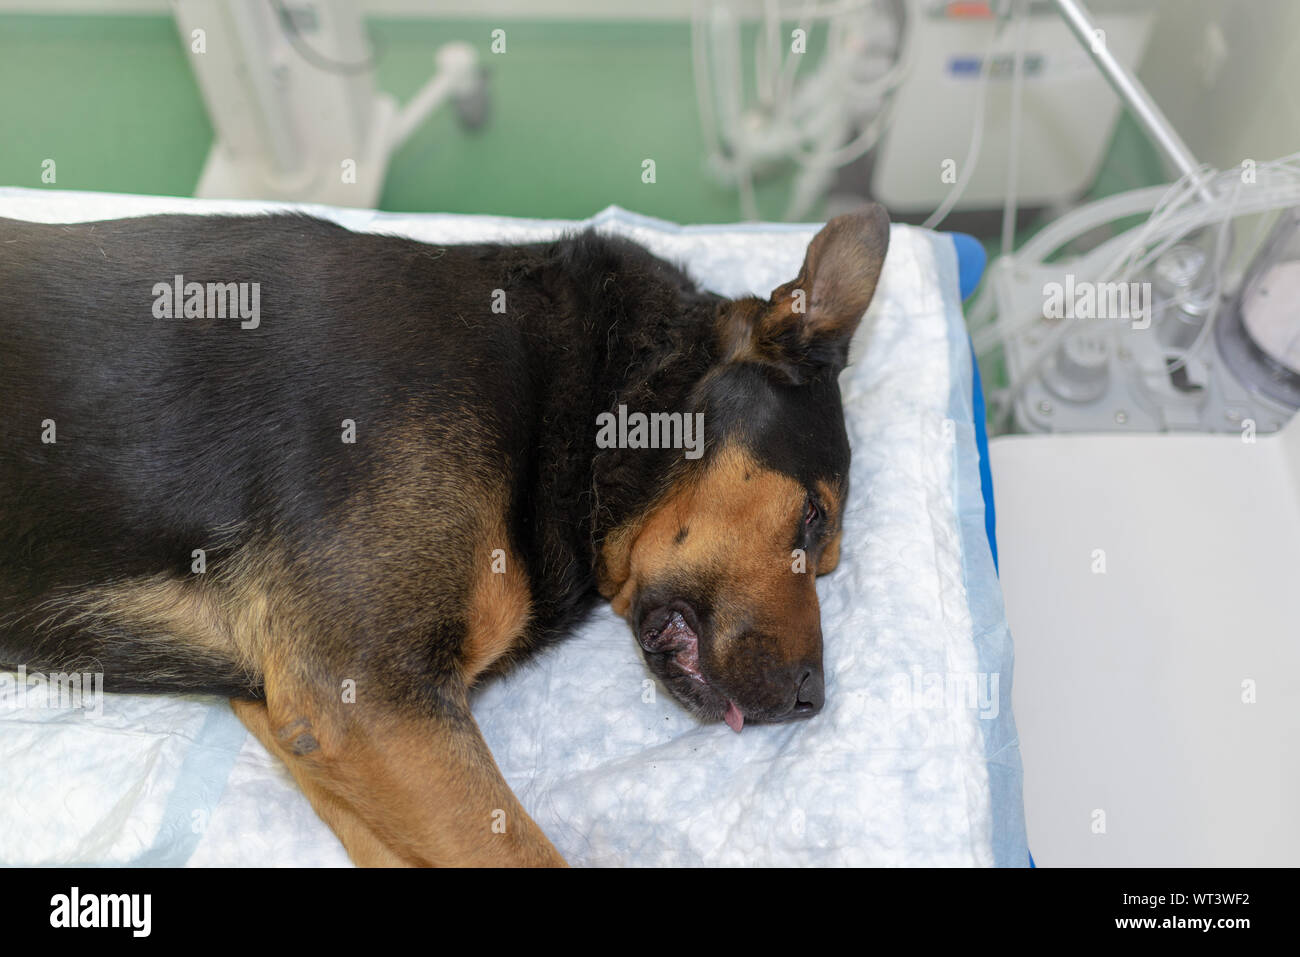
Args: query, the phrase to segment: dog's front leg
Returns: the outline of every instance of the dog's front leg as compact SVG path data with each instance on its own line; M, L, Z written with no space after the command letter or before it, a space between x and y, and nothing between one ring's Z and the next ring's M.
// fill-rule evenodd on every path
M410 708L378 703L359 703L321 707L317 696L304 693L303 685L267 677L267 703L236 702L235 711L272 752L284 760L319 814L336 833L356 864L372 866L563 866L565 862L506 785L468 709L463 688L442 689L436 706L415 715Z
M338 836L354 864L360 867L403 867L412 864L396 854L361 818L353 807L336 794L321 786L309 772L307 762L297 761L297 757L273 731L267 707L263 702L235 699L230 702L234 712L270 753L283 761L318 815Z

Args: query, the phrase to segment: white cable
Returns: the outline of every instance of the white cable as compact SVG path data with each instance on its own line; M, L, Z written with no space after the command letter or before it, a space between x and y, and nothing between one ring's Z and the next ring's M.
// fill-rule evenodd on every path
M972 176L980 153L984 129L984 116L994 51L998 40L998 28L995 23L981 66L972 121L972 132L963 166L956 183L937 209L921 224L924 229L935 229L945 218L962 196Z
M1024 0L1014 0L1013 16L1015 20L1015 51L1008 139L1008 156L1006 186L1002 228L1002 255L1008 255L1013 251L1016 227L1018 177L1019 173L1024 80L1024 63L1028 20Z
M855 138L843 146L830 150L806 151L800 143L793 156L801 164L820 167L847 165L869 152L876 144L889 124L896 101L891 95L910 72L915 58L916 11L909 9L908 20L901 28L902 34L898 39L899 49L894 65L880 77L870 82L867 89L857 87L851 91L854 98L865 99L878 96L883 102L876 114Z
M692 54L697 98L711 170L737 188L743 216L752 220L760 216L754 182L759 170L790 160L799 166L786 217L800 218L828 188L833 169L858 158L875 146L888 122L894 93L909 68L915 30L904 31L898 20L881 19L896 26L890 33L891 60L882 63L874 32L862 39L862 24L875 25L877 19L860 17L879 0L824 3L802 0L798 7L800 28L807 32L811 20L826 19L826 49L815 72L799 78L802 55L781 50L781 0L764 0L755 43L754 81L760 106L759 113L745 113L743 80L737 44L741 26L732 9L696 0L692 13ZM855 33L846 33L852 14L864 22L852 21ZM907 0L909 12L918 0Z
M692 9L692 55L697 104L699 110L702 130L706 144L706 153L710 156L718 156L721 152L716 116L713 109L711 73L709 68L702 12L706 0L695 0Z
M780 104L788 104L793 96L795 81L799 67L802 63L804 56L791 51L782 65L780 81ZM804 0L799 14L798 29L806 39L811 29L812 17L808 12L812 5L812 0Z
M867 125L860 134L845 145L833 151L821 152L796 152L794 158L802 164L810 166L838 168L856 160L875 146L892 116L892 99Z
M990 268L990 281L972 310L972 318L983 323L971 331L977 356L984 357L1029 327L1042 325L1041 308L1015 315L1015 289L1052 280L1067 272L1097 283L1140 276L1170 246L1197 229L1217 225L1211 310L1191 345L1176 356L1172 365L1162 359L1161 371L1174 372L1204 345L1221 310L1231 224L1235 218L1300 205L1300 157L1299 153L1256 166L1252 189L1243 190L1243 170L1238 168L1186 176L1171 186L1147 188L1113 196L1068 213L1030 239L1017 253L999 258ZM1064 321L1049 331L1022 369L1016 370L1007 387L993 391L988 400L992 421L1004 422L1027 385L1036 379L1065 336L1078 327ZM1072 240L1105 222L1146 211L1147 219L1140 225L1067 262L1048 264L1045 259ZM1198 178L1220 199L1206 204ZM1110 328L1112 336L1118 335L1118 327Z
M1014 257L1000 257L990 265L992 275L1011 270L1028 268L1029 264L1042 262L1059 249L1076 238L1113 221L1131 216L1149 214L1169 189L1166 185L1135 190L1113 195L1076 209L1050 223L1025 242ZM992 323L997 307L997 296L994 283L984 283L980 293L968 311L968 324L974 332Z
M1193 184L1185 180L1170 186L1147 187L1110 196L1071 211L1049 224L1028 240L1014 256L1002 256L990 266L990 279L967 313L978 353L984 356L1004 338L1037 320L1037 315L1013 323L1005 313L1008 302L999 307L1000 291L1007 283L1026 282L1045 269L1059 273L1064 266L1046 266L1046 260L1069 242L1108 223L1135 215L1147 215L1147 222L1071 261L1070 270L1076 274L1100 277L1103 273L1133 274L1133 270L1144 267L1166 247L1193 228L1205 224L1207 213ZM1256 167L1256 183L1234 215L1264 212L1300 202L1300 153ZM1228 192L1241 182L1241 169L1231 169L1217 175L1217 188Z
M755 91L759 104L770 109L775 105L779 75L778 65L782 61L782 43L780 37L780 19L779 0L764 0L763 28L755 32Z
M1067 264L1037 264L1038 276L1051 268L1058 276L1063 269L1099 282L1140 275L1163 250L1197 229L1217 224L1211 311L1193 343L1177 356L1172 366L1163 360L1159 371L1171 372L1182 366L1204 343L1223 303L1222 286L1229 245L1226 241L1233 218L1300 204L1300 154L1258 166L1256 184L1243 194L1240 169L1232 169L1206 178L1220 201L1209 205L1202 200L1193 178L1185 177L1156 200L1147 222ZM1063 338L1075 327L1062 322L1039 343L1032 358L1004 389L997 390L990 403L998 415L1007 412L1029 382L1034 381ZM982 356L1021 331L1041 322L1041 312L1014 317L1000 316L975 334L977 354ZM1005 288L1006 262L999 260L995 283L1000 291Z

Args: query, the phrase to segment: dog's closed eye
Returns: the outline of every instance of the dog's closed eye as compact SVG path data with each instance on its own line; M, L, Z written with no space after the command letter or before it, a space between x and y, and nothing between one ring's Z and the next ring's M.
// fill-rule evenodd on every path
M804 516L804 523L805 527L812 529L816 528L822 521L825 515L824 511L818 502L810 495L807 499Z

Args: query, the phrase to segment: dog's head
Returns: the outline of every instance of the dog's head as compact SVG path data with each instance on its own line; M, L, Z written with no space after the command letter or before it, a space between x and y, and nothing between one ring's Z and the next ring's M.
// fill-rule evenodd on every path
M702 413L708 451L697 462L682 462L651 507L607 537L601 552L600 585L617 612L628 619L651 668L679 700L705 720L723 719L738 732L745 720L776 722L811 716L823 706L822 637L814 576L831 572L838 563L850 457L837 379L846 362L849 342L872 298L888 246L889 221L881 206L833 219L813 239L798 277L774 290L769 299L745 298L720 304L713 319L717 359L695 385L691 405Z

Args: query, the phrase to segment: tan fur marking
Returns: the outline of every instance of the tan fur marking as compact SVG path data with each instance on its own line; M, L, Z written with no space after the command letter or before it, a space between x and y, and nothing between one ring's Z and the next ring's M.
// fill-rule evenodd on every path
M809 653L820 639L819 613L812 575L793 572L790 545L803 512L807 492L793 478L763 467L746 451L735 445L720 450L704 472L683 484L651 511L642 523L618 531L607 540L603 566L610 575L601 587L611 593L614 612L627 617L639 590L649 583L675 574L707 572L727 583L719 592L726 602L715 609L720 626L715 641L721 647L745 630L757 627L783 637L782 654L792 660ZM691 529L685 539L678 542L678 531L684 527ZM614 570L625 570L620 581L613 576Z
M466 638L462 653L465 680L470 684L494 663L511 650L523 634L531 615L531 595L529 579L516 556L505 544L507 540L504 527L499 525L495 532L484 537L485 544L475 561L475 567L481 570L471 586ZM504 571L494 571L493 552L499 548L504 554Z
M619 607L620 591L629 579L631 568L631 551L640 530L640 525L636 523L628 523L613 531L606 539L597 561L598 588L602 596L614 603L614 609L617 614L624 615L626 610Z
M226 560L210 564L207 573L184 578L164 573L98 585L46 603L41 610L45 617L35 627L75 627L89 634L103 633L112 628L130 630L138 642L189 646L227 660L256 680L260 675L268 637L273 632L298 629L308 631L305 619L296 613L291 590L284 585L288 578L280 564L264 550L258 554L250 547Z
M646 581L659 576L666 567L692 567L724 560L732 578L751 580L790 573L788 542L795 531L806 493L794 479L760 466L744 451L734 445L722 450L700 478L682 487L654 512L642 529L631 552L630 572ZM677 531L687 525L691 533L681 545L674 544Z
M837 530L834 535L827 544L818 560L816 571L817 575L824 575L834 571L838 565L840 558L842 535L842 531Z
M843 506L839 490L823 480L818 480L815 484L819 499L826 511L826 520L828 527L834 530L819 559L816 569L818 575L827 574L835 570L839 563L842 538Z

